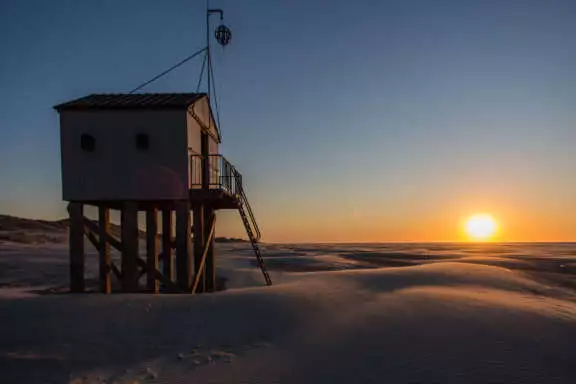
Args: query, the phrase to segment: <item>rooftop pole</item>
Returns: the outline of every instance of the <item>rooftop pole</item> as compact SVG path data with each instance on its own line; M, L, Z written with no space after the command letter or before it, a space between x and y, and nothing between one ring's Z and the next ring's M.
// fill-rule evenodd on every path
M207 51L206 49L207 59L207 92L210 104L212 103L211 94L211 76L212 66L210 44L210 16L214 14L220 14L220 20L223 20L223 10L219 9L209 9L209 0L207 0L206 23L206 43ZM211 119L209 119L209 128L211 128Z

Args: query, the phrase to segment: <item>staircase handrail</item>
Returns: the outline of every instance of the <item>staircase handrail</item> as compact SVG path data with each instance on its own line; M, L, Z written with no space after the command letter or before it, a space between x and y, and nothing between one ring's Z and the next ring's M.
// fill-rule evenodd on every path
M261 238L261 232L256 220L255 216L250 205L246 195L242 183L241 178L237 180L237 186L241 200L241 203L245 206L253 229L255 233L255 242L259 242Z

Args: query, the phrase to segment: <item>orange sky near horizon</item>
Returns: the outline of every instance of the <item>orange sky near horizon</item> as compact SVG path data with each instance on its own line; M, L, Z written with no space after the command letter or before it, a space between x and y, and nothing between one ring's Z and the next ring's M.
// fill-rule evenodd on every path
M463 230L465 220L476 213L486 213L492 215L498 223L498 231L489 241L518 242L563 242L576 241L576 199L572 197L570 180L555 181L552 172L546 178L532 179L527 172L510 175L504 165L501 171L490 177L468 173L443 175L436 184L429 184L426 188L418 187L424 183L419 179L396 186L392 179L389 186L384 180L374 183L372 188L354 190L353 185L347 184L339 188L326 187L326 192L316 185L316 192L305 191L305 187L292 188L293 195L287 192L280 196L271 196L262 191L249 195L262 229L264 240L271 242L439 242L470 241L470 237ZM229 227L235 221L225 218L221 227L240 235L238 223Z
M487 240L493 242L565 242L576 241L576 218L567 214L562 207L547 211L536 207L521 208L510 205L459 205L455 203L451 206L425 207L408 207L404 213L400 207L387 214L385 209L361 210L334 210L327 212L320 207L315 208L303 208L301 212L297 209L279 212L270 211L260 212L258 216L263 235L263 240L269 242L457 242L475 241L464 231L464 224L469 217L478 213L489 213L497 222L497 232ZM220 218L219 231L239 237L243 236L239 218L224 213Z
M462 229L462 220L456 217L446 218L430 218L421 220L418 224L400 223L371 223L367 221L363 224L350 226L339 224L317 223L313 221L303 224L290 225L278 231L273 228L263 229L264 241L288 243L295 242L350 242L355 243L372 242L475 242ZM562 223L552 220L542 221L536 226L529 225L521 219L507 221L500 219L498 223L498 232L487 241L492 242L565 242L576 241L575 232L562 227ZM242 236L242 232L237 235Z
M247 194L263 234L263 242L305 243L310 242L447 242L470 241L470 237L463 231L463 221L475 213L489 213L498 222L498 231L491 241L516 242L576 242L576 199L571 192L573 181L550 172L546 175L540 173L539 178L533 177L529 171L512 173L506 170L507 165L503 164L498 171L489 176L471 172L455 172L432 175L428 180L402 175L403 180L382 178L370 180L370 187L362 187L346 172L337 179L308 181L306 175L292 174L291 180L301 180L306 182L278 184L273 181L259 184L257 174L247 171ZM41 201L31 200L29 204L11 204L3 213L35 218L53 219L66 217L65 202L54 202L55 211L40 210ZM241 221L236 212L219 212L216 236L246 237ZM114 213L111 219L118 221Z
M251 199L265 242L278 243L327 243L340 242L351 243L374 242L466 242L473 241L464 230L464 222L472 215L478 213L489 213L497 221L498 229L495 235L488 240L494 242L567 242L576 241L576 215L571 215L576 209L561 204L544 206L526 205L518 199L503 200L502 204L473 202L465 203L454 201L437 205L423 200L411 202L396 201L382 202L378 205L366 200L356 203L340 203L327 199L321 204L293 200L286 204L276 204L273 199ZM216 236L247 237L237 213L229 211L219 211ZM59 214L37 216L33 210L16 207L4 213L34 218L53 219L65 217L65 204L61 203ZM113 213L111 217L114 222L119 222L118 217ZM88 208L85 214L96 217Z

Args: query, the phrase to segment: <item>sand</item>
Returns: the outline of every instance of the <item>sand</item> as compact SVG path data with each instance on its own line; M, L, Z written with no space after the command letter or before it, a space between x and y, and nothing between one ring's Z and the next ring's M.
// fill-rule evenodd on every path
M576 295L570 284L576 245L525 245L461 248L429 245L268 245L265 249L275 286L264 287L246 244L219 244L219 274L228 277L226 291L193 297L186 295L129 295L71 294L37 295L66 281L67 268L65 246L31 246L4 244L0 246L0 381L4 383L421 383L576 383L575 345L576 337ZM95 256L88 259L88 274L95 274Z

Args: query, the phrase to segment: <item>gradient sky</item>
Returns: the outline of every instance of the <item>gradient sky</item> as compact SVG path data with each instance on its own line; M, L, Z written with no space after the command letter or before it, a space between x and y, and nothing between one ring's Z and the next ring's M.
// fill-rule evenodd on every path
M241 170L266 241L298 242L317 241L461 241L461 219L476 212L489 212L500 221L499 241L576 241L576 4L573 0L399 1L212 1L211 6L225 9L225 22L233 29L233 44L214 53L225 155ZM2 0L0 8L0 212L28 217L57 218L66 214L61 200L58 119L52 105L91 93L127 91L204 45L204 0L53 0ZM145 89L151 92L194 91L201 62L196 60ZM220 215L218 235L240 235L242 228L238 216Z

